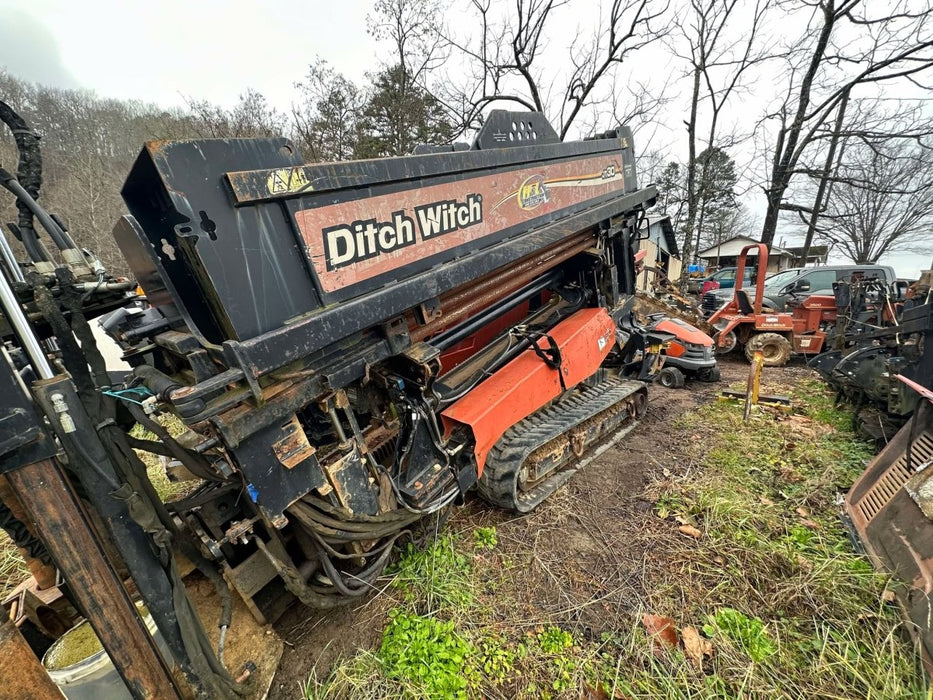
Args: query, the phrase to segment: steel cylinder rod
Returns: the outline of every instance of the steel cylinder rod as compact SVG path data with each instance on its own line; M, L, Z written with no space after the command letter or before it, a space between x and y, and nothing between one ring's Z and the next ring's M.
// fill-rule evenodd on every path
M55 375L46 356L30 326L28 321L10 285L4 276L0 274L0 306L23 346L38 376L42 379L49 379Z
M20 282L24 282L24 277L13 252L4 234L0 230L0 255L13 277L13 281Z

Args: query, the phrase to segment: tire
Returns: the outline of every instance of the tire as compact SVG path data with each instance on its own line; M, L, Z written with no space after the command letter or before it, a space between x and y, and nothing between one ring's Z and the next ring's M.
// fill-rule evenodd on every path
M712 383L720 381L721 377L721 369L717 366L703 369L697 373L697 377L700 381Z
M761 350L763 357L763 365L769 367L782 366L786 364L792 353L792 347L789 341L781 334L770 332L754 334L747 342L745 348L745 354L749 361L753 361L755 350Z
M684 386L685 380L685 376L678 368L670 366L671 367L663 367L659 373L657 379L658 383L667 388L680 388Z
M725 344L721 347L718 342L714 346L714 352L718 355L723 355L734 350L738 343L737 337L734 331L730 331L725 337Z

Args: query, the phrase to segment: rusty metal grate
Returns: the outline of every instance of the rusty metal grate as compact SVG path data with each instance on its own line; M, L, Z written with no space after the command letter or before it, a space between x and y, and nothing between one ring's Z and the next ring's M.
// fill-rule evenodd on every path
M857 505L860 513L867 522L871 521L881 509L885 507L911 477L913 473L907 466L907 456L906 452L895 461L866 493ZM933 434L926 430L914 441L911 453L912 463L917 466L933 460Z

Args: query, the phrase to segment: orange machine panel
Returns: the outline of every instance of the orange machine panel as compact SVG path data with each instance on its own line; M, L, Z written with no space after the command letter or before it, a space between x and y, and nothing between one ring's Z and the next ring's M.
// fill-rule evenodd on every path
M472 431L475 442L475 454L478 470L481 475L489 451L499 438L513 425L561 394L563 390L557 368L551 368L532 348L528 348L461 399L441 413L447 435L458 425L467 425ZM613 321L603 307L580 310L554 327L549 333L560 349L561 361L560 372L563 376L563 386L569 389L594 373L608 354L615 340L615 329ZM535 342L545 352L550 347L547 339L542 337Z

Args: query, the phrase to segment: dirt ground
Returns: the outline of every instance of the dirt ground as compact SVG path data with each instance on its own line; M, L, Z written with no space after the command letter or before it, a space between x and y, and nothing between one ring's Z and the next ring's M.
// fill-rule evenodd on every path
M645 569L665 565L665 552L657 549L657 537L645 537L653 501L642 497L653 481L696 468L686 456L684 446L703 437L686 433L672 425L677 418L701 404L714 400L723 387L746 380L749 365L740 356L721 361L722 380L712 384L689 380L684 389L650 388L648 414L635 430L579 473L562 489L531 514L520 516L494 508L473 495L451 518L447 527L456 532L469 532L478 527L495 526L500 543L523 564L514 586L524 592L525 619L531 628L545 621L570 626L586 639L597 639L601 633L622 627L648 599L643 584ZM275 626L285 642L285 651L268 697L278 699L301 697L299 686L314 668L319 678L324 677L335 660L378 646L387 611L394 603L389 588L345 609L320 613L295 605ZM764 382L791 385L800 379L816 375L798 360L786 368L765 368Z

